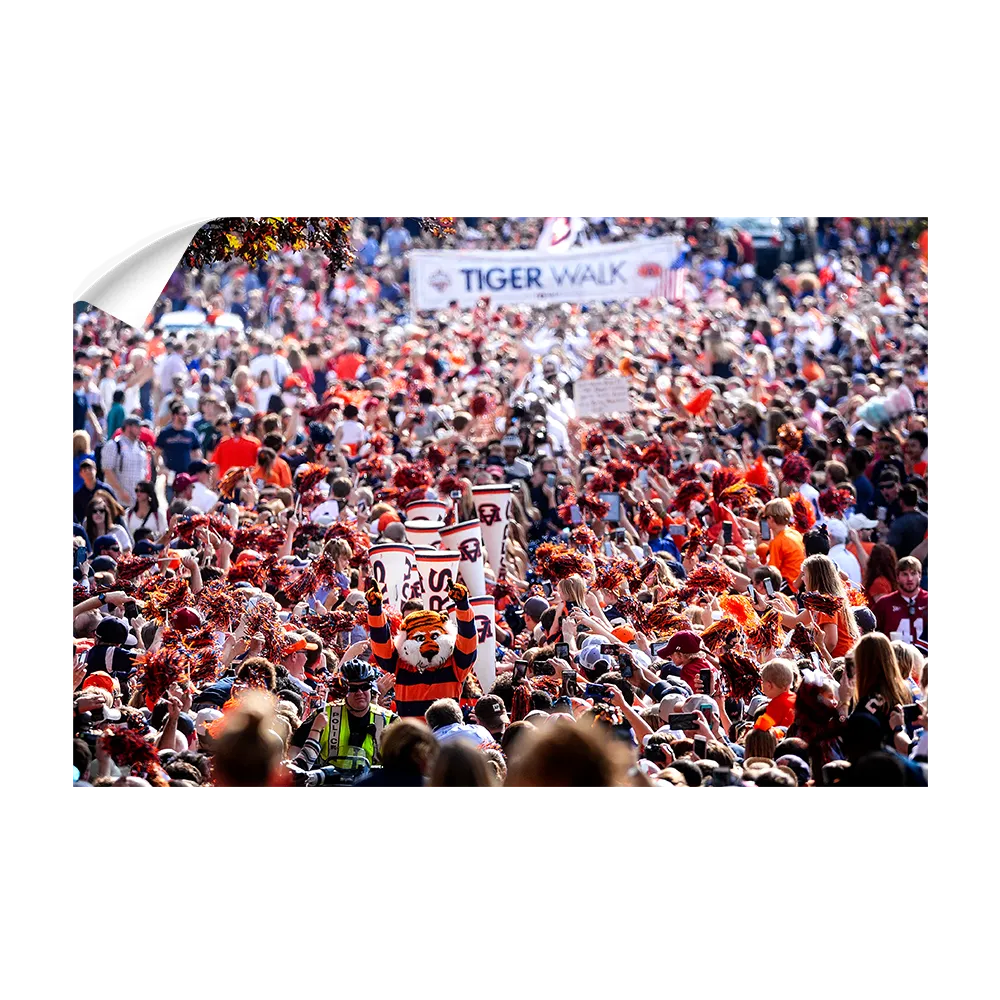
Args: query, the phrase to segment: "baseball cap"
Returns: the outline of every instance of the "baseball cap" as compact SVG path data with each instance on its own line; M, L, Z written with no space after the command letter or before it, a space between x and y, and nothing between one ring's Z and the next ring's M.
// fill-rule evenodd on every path
M117 618L106 616L98 625L95 631L96 638L100 643L108 645L119 645L124 644L128 637L129 631L125 623Z
M634 641L636 637L635 629L631 625L624 624L613 629L612 634L621 641L626 643Z
M207 728L208 724L223 717L223 712L212 708L202 708L197 713L195 717L195 732L200 736L205 736L207 733Z
M142 421L138 416L132 415L128 415L123 422L123 426L135 425L136 426L141 426Z
M504 703L500 697L495 695L485 695L477 701L474 710L476 717L482 725L488 728L499 725L500 723L509 724L510 720Z
M689 630L682 630L675 633L669 640L661 655L669 656L676 652L687 654L698 652L701 647L701 639L699 635Z
M187 474L191 476L195 476L201 473L208 472L213 468L213 463L202 460L195 460L189 464Z
M848 537L848 529L846 524L840 519L828 519L826 524L830 538L836 544L841 544L845 543Z
M300 651L311 651L320 648L317 644L309 642L303 634L295 632L288 632L285 637L285 641L281 649L282 655Z
M513 478L529 478L532 474L532 467L530 462L523 458L518 458L512 462L508 470L508 475Z
M514 448L521 449L522 445L521 441L518 435L513 433L509 433L504 435L501 441L501 445L505 448L509 447Z
M160 551L164 548L163 544L155 543L147 539L143 539L135 543L133 552L137 556L148 556Z
M579 665L587 669L598 669L600 664L604 664L604 669L610 669L611 665L609 660L601 652L599 645L589 645L584 648L578 653L576 658Z
M535 595L529 598L524 602L523 609L524 613L530 616L538 622L544 613L549 607L548 603L543 597Z
M116 571L117 565L114 559L106 555L102 555L94 558L91 563L92 568L95 572Z
M681 711L686 698L683 694L665 694L660 701L658 711L660 719L667 723L669 715Z
M200 628L203 623L202 617L198 611L192 608L186 607L182 607L170 613L170 626L176 630L182 632Z
M860 513L854 513L847 521L847 525L850 529L854 530L871 529L877 527L878 522L865 516Z
M196 481L192 476L186 473L181 473L175 476L173 486L173 490L175 494L183 492L193 486Z
M106 549L121 549L121 545L119 540L114 534L106 534L98 537L95 541L93 547L95 554L100 554Z
M860 632L865 635L876 630L877 621L873 612L868 607L860 606L852 609L856 623Z

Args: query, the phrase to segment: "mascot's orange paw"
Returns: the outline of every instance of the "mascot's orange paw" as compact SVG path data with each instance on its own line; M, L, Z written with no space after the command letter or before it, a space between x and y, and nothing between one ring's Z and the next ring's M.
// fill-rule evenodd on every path
M366 599L369 604L376 604L381 602L383 598L381 591L377 585L374 585L366 591Z
M455 582L449 587L448 592L450 598L457 603L460 600L468 597L468 590L466 586L459 582Z

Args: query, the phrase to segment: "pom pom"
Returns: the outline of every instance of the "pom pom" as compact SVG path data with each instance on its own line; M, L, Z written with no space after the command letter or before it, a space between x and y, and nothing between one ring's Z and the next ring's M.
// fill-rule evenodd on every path
M732 649L724 649L719 655L719 664L725 686L732 697L748 701L759 691L760 679L758 668L748 656Z
M514 688L512 698L511 721L514 722L522 720L531 710L531 686L526 680L517 684Z
M702 642L712 653L717 653L721 647L734 644L742 638L742 630L739 623L731 615L727 615L714 622L701 633Z
M683 559L692 558L696 555L702 546L704 540L705 532L697 526L689 527L686 539L681 547L680 552Z
M571 540L573 544L579 548L592 552L597 552L600 546L597 536L589 526L581 524L571 531Z
M300 494L305 494L314 488L330 474L330 470L319 463L305 463L297 470L295 478L295 486Z
M107 753L116 766L130 773L136 770L152 784L162 786L166 783L156 748L134 729L127 728L107 732L100 737L103 751Z
M832 486L820 492L818 499L820 510L828 517L842 518L846 510L854 505L855 499L851 491L845 488Z
M694 397L683 404L685 410L693 416L699 416L707 410L712 401L714 393L711 388L706 388L699 392Z
M137 658L136 684L145 694L147 707L152 709L174 682L182 683L187 681L191 658L181 646L162 647L152 652L147 651Z
M602 492L611 492L615 490L615 482L610 473L605 470L600 470L592 476L591 480L586 485L585 489L588 494L595 495Z
M604 518L610 510L610 505L608 502L587 494L585 494L576 498L576 504L582 512L586 512L591 514L595 519L600 520Z
M760 619L752 603L745 594L724 594L719 597L719 604L723 611L729 614L737 621L744 631L749 631L759 626Z
M780 426L777 436L777 445L787 454L800 451L803 443L803 432L790 423L786 423Z
M242 485L248 482L249 467L243 467L235 466L230 469L219 479L218 486L218 491L221 498L228 499L232 499L237 488Z
M711 593L722 593L730 589L734 583L734 579L730 570L722 564L716 563L709 563L699 567L685 579L685 589L700 591L701 590Z
M123 552L118 558L115 571L115 577L117 589L122 589L121 585L128 582L137 580L146 573L156 569L157 565L156 556L145 556L139 557ZM85 599L89 595L85 594L79 600Z
M697 480L691 480L680 487L668 510L686 513L692 503L703 502L707 499L707 493L704 484Z
M818 592L807 592L802 597L802 602L805 608L815 613L827 615L834 615L843 608L843 599Z
M817 650L811 632L802 622L795 625L788 642L791 647L807 655Z
M868 602L867 597L864 593L853 586L847 583L846 588L849 605L853 607L868 607Z
M651 536L659 535L663 529L663 521L648 501L641 501L638 505L636 516L636 523L638 528Z
M751 485L759 487L767 487L770 480L769 472L762 458L758 457L754 463L745 473L745 478Z
M216 580L205 585L197 596L196 605L202 612L204 620L220 631L230 631L242 612L243 602L230 582L222 580Z
M430 466L435 472L443 468L447 460L444 452L435 445L433 445L428 448L426 455L426 460Z
M728 488L740 482L742 478L740 471L732 467L727 466L719 469L713 474L711 486L712 488L712 496L716 503L724 503L723 496Z
M802 534L808 531L813 525L816 519L812 505L798 493L793 493L788 497L793 513L793 522L796 529Z
M800 453L796 451L786 455L782 462L781 471L782 479L786 482L804 483L808 481L811 475L812 467L806 458Z
M754 488L745 481L741 480L727 487L722 493L721 502L738 514L757 501L757 494Z
M624 565L627 560L623 559L610 560L600 556L596 561L596 574L593 585L595 589L610 591L616 590L625 579Z
M412 463L404 463L394 474L391 481L393 486L398 490L405 491L416 489L426 490L433 483L433 477L429 465L425 460Z
M585 431L582 436L582 442L583 450L590 452L595 452L602 451L606 445L606 439L604 434L600 428L594 427Z
M780 613L775 609L771 608L761 616L755 629L749 632L747 637L750 647L758 653L768 649L777 649L783 640L784 631Z
M420 221L421 228L428 232L436 238L441 238L447 235L453 235L456 231L456 225L457 217L422 217Z
M655 603L645 615L645 624L647 629L666 637L679 630L690 628L691 622L686 616L679 614L676 602L669 599Z
M633 465L619 460L613 460L606 464L606 470L611 476L615 484L620 487L627 487L635 478L637 471Z
M483 392L474 394L469 403L469 412L472 416L477 418L487 416L496 406L496 401L492 395Z
M535 551L537 574L542 577L556 581L575 574L581 575L586 579L593 577L595 570L593 561L587 557L563 544L544 543Z

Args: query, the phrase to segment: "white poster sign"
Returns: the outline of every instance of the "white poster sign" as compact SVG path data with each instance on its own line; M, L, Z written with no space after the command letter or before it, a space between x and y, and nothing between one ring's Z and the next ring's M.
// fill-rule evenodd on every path
M573 400L578 417L603 417L611 414L632 412L633 408L628 391L630 383L628 379L614 374L591 379L581 379L574 382L573 393Z
M413 250L409 255L411 304L415 310L434 310L447 307L454 300L463 308L474 306L485 295L493 305L568 303L666 297L667 272L683 247L679 237L670 236L652 240L575 248L559 254L536 250L518 251Z

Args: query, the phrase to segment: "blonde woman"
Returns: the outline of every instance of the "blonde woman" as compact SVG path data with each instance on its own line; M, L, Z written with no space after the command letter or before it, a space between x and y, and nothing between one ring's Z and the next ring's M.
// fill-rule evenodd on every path
M578 608L610 628L610 623L606 617L597 596L592 591L588 591L585 580L579 574L574 574L559 581L555 596L556 602L563 606L564 613L568 614Z
M919 691L925 664L924 657L918 648L911 644L897 640L891 643L902 678L913 694Z
M784 625L790 628L797 624L812 625L815 636L828 658L842 657L854 646L860 635L844 586L835 563L827 555L816 554L805 559L802 564L802 579L805 592L816 592L835 599L840 603L836 613L829 614L805 609L797 615L788 614L779 607Z

